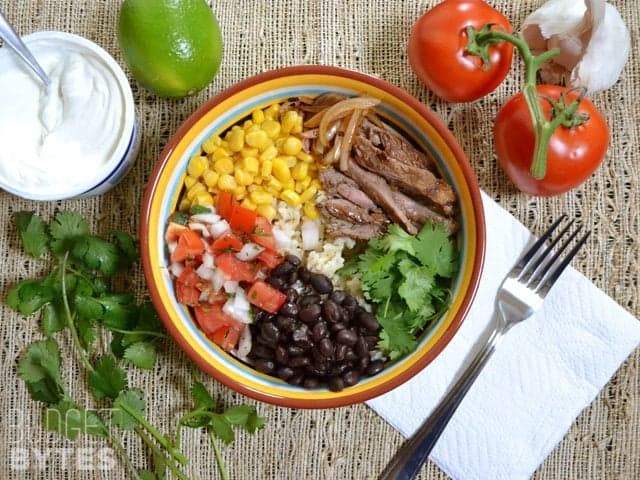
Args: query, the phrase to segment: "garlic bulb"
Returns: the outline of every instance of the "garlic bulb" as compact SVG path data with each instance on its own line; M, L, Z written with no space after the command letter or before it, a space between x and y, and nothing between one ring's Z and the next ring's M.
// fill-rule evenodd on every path
M617 81L628 58L630 50L630 37L629 32L616 8L603 0L549 0L539 9L527 17L522 26L522 33L533 53L537 55L553 48L559 48L561 53L542 66L540 72L543 82L554 84L565 84L571 87L584 87L589 93L609 88Z

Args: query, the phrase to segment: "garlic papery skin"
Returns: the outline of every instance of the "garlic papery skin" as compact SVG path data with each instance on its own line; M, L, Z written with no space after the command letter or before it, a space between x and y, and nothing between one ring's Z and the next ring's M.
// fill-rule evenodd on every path
M522 34L535 55L554 48L560 49L560 54L543 65L540 70L540 76L543 82L553 84L565 84L571 87L583 88L588 92L594 92L606 89L616 83L628 58L630 50L630 34L617 9L603 0L550 0L526 18L522 27Z

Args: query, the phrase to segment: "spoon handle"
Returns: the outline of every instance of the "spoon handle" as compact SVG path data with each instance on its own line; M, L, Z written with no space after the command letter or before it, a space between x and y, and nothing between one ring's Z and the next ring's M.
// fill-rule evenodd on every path
M51 82L46 74L10 24L2 12L0 12L0 36L8 46L12 48L33 71L34 71L47 87L49 86Z

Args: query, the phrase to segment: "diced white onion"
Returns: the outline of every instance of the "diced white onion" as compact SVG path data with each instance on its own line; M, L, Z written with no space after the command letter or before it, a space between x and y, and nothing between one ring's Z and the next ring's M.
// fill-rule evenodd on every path
M214 256L211 252L207 252L205 251L203 255L203 265L209 268L214 268Z
M205 302L208 301L210 293L209 291L205 290L200 293L199 299L201 302Z
M231 316L236 320L243 323L247 324L252 322L250 310L243 310L236 307L235 298L229 298L223 306L223 312Z
M279 229L274 227L272 231L277 250L282 250L289 251L291 247L291 240L290 236L286 234L286 233Z
M235 293L234 302L234 308L239 311L245 311L250 312L251 307L244 289L238 288ZM247 322L250 323L252 322Z
M219 269L214 269L214 272L211 281L214 291L217 292L224 287L225 280L223 272Z
M266 273L262 270L260 270L256 273L255 278L255 279L259 280L263 280L267 278L267 277Z
M180 276L184 269L185 268L182 262L174 262L170 265L169 269L172 275L176 278Z
M168 249L170 254L174 254L173 253L177 247L178 244L177 241L173 241L168 243Z
M220 220L220 216L213 213L205 213L201 214L192 215L191 220L201 223L206 224L212 224L217 222Z
M209 231L214 238L217 238L226 232L231 229L230 228L229 224L226 220L222 219L214 223L209 226Z
M244 360L250 352L252 347L252 338L249 326L245 326L242 331L238 343L236 353L239 358Z
M197 275L201 278L206 280L210 280L213 278L214 270L213 268L208 267L203 264L201 264L196 270Z
M204 224L195 222L189 222L188 227L192 230L201 233L203 237L207 237L211 236L210 232Z
M264 249L264 248L252 242L247 242L249 243L244 244L239 252L236 253L236 258L243 261L250 261L256 258Z
M234 293L238 290L239 286L239 282L227 280L226 282L225 280L223 286L226 293Z
M302 246L303 250L312 250L318 247L320 242L320 225L319 221L305 220L301 226Z

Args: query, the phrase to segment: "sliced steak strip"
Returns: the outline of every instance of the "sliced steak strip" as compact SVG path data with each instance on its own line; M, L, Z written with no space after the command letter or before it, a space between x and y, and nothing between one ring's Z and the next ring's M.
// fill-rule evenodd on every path
M320 174L320 179L326 192L331 196L339 196L369 211L375 211L380 209L358 186L353 180L333 168L323 170Z
M399 191L395 190L392 190L393 199L399 207L403 209L409 219L413 222L420 228L423 226L426 220L444 225L449 233L452 234L458 230L458 225L455 219L447 217L418 202Z
M391 189L384 178L362 168L350 159L347 173L369 197L385 211L393 221L397 223L410 234L416 234L418 230L414 224L408 219L405 213L394 201Z
M371 238L383 235L386 230L389 221L385 215L378 209L378 211L371 213L360 207L346 200L337 198L331 198L318 204L318 208L325 221L325 226L327 234L332 237L348 236L352 238L365 240Z

